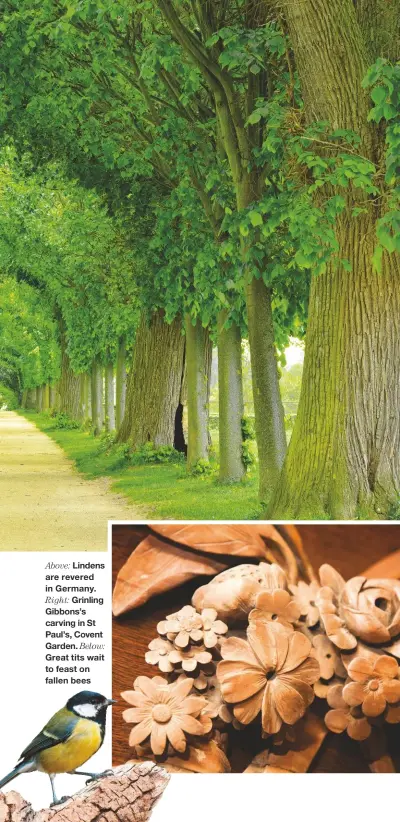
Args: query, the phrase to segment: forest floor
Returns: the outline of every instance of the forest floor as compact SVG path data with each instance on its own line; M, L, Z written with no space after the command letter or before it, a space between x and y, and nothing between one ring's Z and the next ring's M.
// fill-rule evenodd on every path
M243 482L236 485L221 485L215 472L210 475L194 476L188 474L184 462L172 463L131 465L117 446L107 450L105 441L100 437L95 438L89 432L56 428L54 420L47 414L24 410L23 414L56 442L75 463L78 470L88 479L107 477L111 479L111 490L127 498L131 505L145 512L136 517L131 513L130 519L148 519L217 520L221 519L232 520L258 519L261 515L258 499L258 469L254 467Z
M93 551L107 550L107 519L137 519L143 517L143 513L109 491L110 481L105 478L87 482L75 469L60 447L28 420L12 411L0 411L0 520L2 536L0 551L65 551L70 550Z

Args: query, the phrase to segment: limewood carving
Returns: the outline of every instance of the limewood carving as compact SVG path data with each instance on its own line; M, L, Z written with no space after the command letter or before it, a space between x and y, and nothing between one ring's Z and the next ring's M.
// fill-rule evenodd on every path
M122 715L131 728L129 741L134 750L132 759L155 758L173 771L222 772L229 770L229 738L251 726L257 729L263 753L258 752L247 771L306 771L328 732L345 733L365 746L368 740L368 758L372 771L393 770L393 764L382 748L385 724L400 723L400 584L395 580L357 577L346 582L332 566L322 565L317 579L303 551L297 552L293 539L290 548L295 563L282 551L280 564L263 560L257 564L236 565L223 571L196 591L191 603L157 624L158 635L150 643L145 662L157 668L157 676L137 676L132 689L121 694L129 706ZM313 713L313 700L323 700L325 721ZM191 526L190 541L195 541L195 526ZM246 528L246 550L251 543ZM235 542L235 554L240 554L240 545Z

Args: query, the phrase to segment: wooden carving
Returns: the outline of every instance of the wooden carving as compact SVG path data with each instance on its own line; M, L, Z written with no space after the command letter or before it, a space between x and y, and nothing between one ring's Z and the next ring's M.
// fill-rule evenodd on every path
M228 564L236 563L239 556L254 559L263 559L273 563L277 558L284 569L290 582L297 582L298 563L289 543L296 541L299 560L304 563L300 540L292 527L287 527L288 537L272 525L258 523L225 525L187 524L151 524L151 528L155 533L148 535L136 548L119 572L113 594L113 614L117 616L142 605L155 595L172 589L197 576L215 576L225 569Z
M400 723L400 671L397 659L400 655L400 583L396 580L358 576L346 582L332 566L322 565L318 578L311 570L303 548L296 554L288 543L281 554L285 567L273 562L237 565L223 571L194 593L192 603L162 620L157 627L159 636L152 639L145 659L164 674L135 679L133 691L124 692L123 697L131 706L124 711L124 719L131 725L130 742L139 757L152 755L172 770L206 772L209 757L209 772L225 772L229 767L229 752L222 740L251 726L257 733L263 750L248 767L249 772L306 770L327 732L345 733L368 748L368 762L374 772L393 770L389 755L375 744L385 738L385 724ZM166 525L164 533L196 542L196 525L179 528ZM312 712L314 700L324 700L325 724ZM198 526L204 545L204 526ZM286 549L292 551L291 561L286 556ZM300 568L303 579L292 571Z

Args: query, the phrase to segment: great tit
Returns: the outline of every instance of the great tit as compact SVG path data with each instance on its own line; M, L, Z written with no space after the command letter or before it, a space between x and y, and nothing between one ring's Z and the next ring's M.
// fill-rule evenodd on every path
M82 691L70 698L62 709L55 713L42 730L23 751L15 768L0 781L0 789L20 774L35 771L45 772L50 776L54 804L58 803L54 787L55 775L61 773L77 773L93 779L100 775L76 770L99 750L104 740L107 708L116 701L109 699L98 693L87 691Z

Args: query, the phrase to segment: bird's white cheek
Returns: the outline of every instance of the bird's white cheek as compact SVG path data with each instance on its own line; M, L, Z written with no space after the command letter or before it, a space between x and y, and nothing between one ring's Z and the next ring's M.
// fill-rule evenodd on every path
M79 705L74 708L74 712L85 718L93 718L97 716L98 711L98 707L94 705L89 703L84 703L86 704Z

